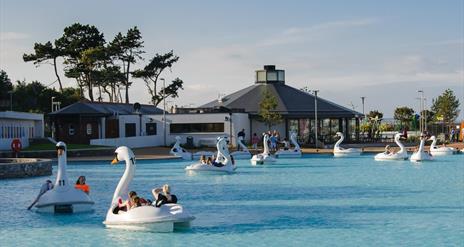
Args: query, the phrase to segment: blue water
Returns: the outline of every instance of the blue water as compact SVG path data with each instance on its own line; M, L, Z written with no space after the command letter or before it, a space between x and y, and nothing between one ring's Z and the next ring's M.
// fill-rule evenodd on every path
M138 232L104 228L102 224L116 185L125 168L124 164L112 167L108 162L70 162L67 175L73 180L80 175L85 175L91 188L91 195L96 203L94 213L71 215L49 215L25 210L37 193L41 184L47 177L7 180L0 180L1 205L0 210L0 246L62 246L77 245L92 246L99 245L116 246L289 246L464 246L464 154L438 158L432 162L415 165L409 162L376 162L370 154L356 158L336 158L326 155L309 155L301 159L279 160L277 164L257 167L250 166L249 161L238 161L237 173L230 175L188 175L183 169L189 162L169 161L138 161L136 174L131 186L140 195L148 197L151 189L166 183L170 184L180 203L196 216L191 229L180 232L167 233ZM56 170L54 166L54 175L50 177L54 182Z

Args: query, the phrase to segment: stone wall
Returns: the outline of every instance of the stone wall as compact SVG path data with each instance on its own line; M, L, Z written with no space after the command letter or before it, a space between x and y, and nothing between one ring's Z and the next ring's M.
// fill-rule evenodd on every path
M0 179L15 178L22 178L38 176L47 176L52 174L52 161L48 159L36 159L14 158L0 158Z

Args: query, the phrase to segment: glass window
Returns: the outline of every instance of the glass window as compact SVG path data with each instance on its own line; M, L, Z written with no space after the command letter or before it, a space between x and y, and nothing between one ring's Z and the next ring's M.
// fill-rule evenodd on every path
M86 131L87 135L92 135L92 125L89 123L87 123L86 126Z
M273 72L267 72L267 81L277 81L277 72L275 71L271 71Z
M173 133L182 133L203 132L224 132L224 123L183 123L181 124L171 124L170 127L170 132Z
M266 71L258 71L257 74L257 81L260 82L265 82L266 80Z
M157 133L157 124L155 123L146 123L146 131L147 135L156 135Z
M283 71L278 71L278 81L285 81L285 72Z
M125 136L128 137L136 136L136 124L134 123L126 123L125 126Z
M73 125L71 124L70 123L68 130L68 135L71 136L75 135L75 130Z

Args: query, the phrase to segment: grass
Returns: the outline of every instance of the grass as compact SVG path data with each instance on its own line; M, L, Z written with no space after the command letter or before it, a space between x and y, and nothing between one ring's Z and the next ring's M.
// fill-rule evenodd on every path
M36 151L51 150L55 150L56 148L55 144L51 143L39 143L37 144L32 144L28 147L23 150L24 151ZM84 144L67 144L67 148L68 150L83 149L91 149L103 147L105 146L100 146Z

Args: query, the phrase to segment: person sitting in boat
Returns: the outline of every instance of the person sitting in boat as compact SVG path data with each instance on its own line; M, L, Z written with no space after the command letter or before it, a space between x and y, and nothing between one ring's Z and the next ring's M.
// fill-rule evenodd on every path
M40 197L48 191L52 189L53 189L54 186L51 180L46 180L44 184L42 184L42 185L39 192L38 196L36 198L32 203L27 209L29 210L36 204Z
M75 187L75 188L83 191L87 194L89 194L90 190L90 187L86 184L86 180L85 176L79 176L79 177L76 182Z
M200 159L200 163L203 164L207 164L207 160L205 155L201 155Z
M141 200L142 199L137 196L135 196L131 198L132 200L132 202L130 208L131 209L142 206Z
M152 190L152 193L155 200L154 205L154 206L159 207L164 204L171 203L177 203L177 198L176 196L171 194L170 191L170 187L168 184L164 184L162 188L156 188Z
M385 148L385 152L383 153L388 154L386 155L392 154L391 148L390 145L387 145Z
M284 138L282 142L281 142L284 146L284 150L289 150L290 146L290 144L288 140L286 139L288 138Z

